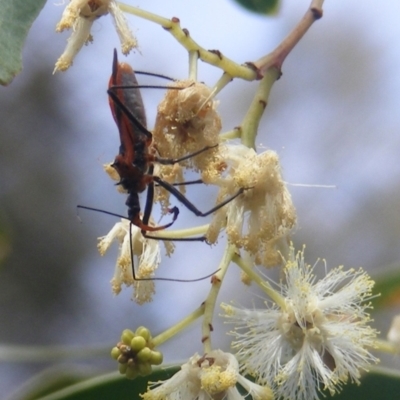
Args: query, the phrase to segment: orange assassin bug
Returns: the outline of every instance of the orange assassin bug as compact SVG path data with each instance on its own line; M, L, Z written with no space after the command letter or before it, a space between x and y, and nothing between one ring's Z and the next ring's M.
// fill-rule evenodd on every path
M114 55L111 75L107 92L109 97L109 102L112 114L119 130L120 142L119 153L115 158L112 166L117 172L120 178L117 184L122 186L128 194L126 202L128 209L128 220L140 229L145 238L180 241L205 241L205 236L184 238L169 238L153 236L147 233L166 229L172 225L178 217L179 209L175 206L168 210L172 215L172 221L164 225L154 226L149 224L154 198L154 189L155 183L168 191L179 201L197 216L205 217L222 207L241 194L246 189L240 188L237 193L218 204L206 212L202 212L192 203L173 185L153 174L155 162L166 165L175 164L197 155L211 148L207 147L178 159L163 158L157 155L152 142L152 134L146 127L146 118L139 86L134 71L128 63L119 63L116 50L114 50ZM143 217L140 217L141 209L138 195L147 189L147 193ZM103 212L109 215L120 216L114 213L86 206L77 206L80 208ZM162 278L148 278L147 280L154 279L171 280ZM146 86L153 88L160 88L160 86ZM188 183L200 183L201 180ZM132 264L134 280L135 278L134 269ZM170 279L176 281L180 280Z

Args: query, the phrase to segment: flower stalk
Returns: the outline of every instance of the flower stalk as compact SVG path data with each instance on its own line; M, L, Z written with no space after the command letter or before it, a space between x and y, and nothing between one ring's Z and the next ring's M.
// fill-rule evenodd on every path
M178 334L189 326L204 314L205 310L204 303L202 305L184 318L176 324L166 330L153 338L153 342L155 346L159 346Z
M242 66L224 56L219 52L208 51L193 40L190 36L189 31L180 27L179 19L174 17L170 20L157 15L120 2L119 5L120 9L130 14L135 15L160 25L166 30L189 52L196 52L201 60L217 67L223 70L233 77L237 77L246 80L251 81L257 79L257 74L250 66Z
M274 67L270 67L265 73L259 84L257 91L243 120L241 126L241 143L248 147L255 149L256 147L255 141L257 136L259 124L261 118L267 106L270 92L274 83L279 77L280 73L278 69Z
M240 254L235 253L232 258L233 262L242 269L242 271L264 291L270 299L282 309L285 309L286 306L284 297L273 288L268 281L264 280L260 275L255 272L253 266L249 265L243 258L238 255Z
M212 350L211 340L212 324L217 298L225 275L229 266L234 255L236 250L235 246L231 245L227 245L223 256L219 265L219 270L215 275L212 280L212 284L211 289L204 303L205 308L204 315L202 323L202 341L205 354Z

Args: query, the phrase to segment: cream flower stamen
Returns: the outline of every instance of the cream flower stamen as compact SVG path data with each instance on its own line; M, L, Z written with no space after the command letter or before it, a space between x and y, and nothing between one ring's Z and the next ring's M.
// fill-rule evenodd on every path
M220 202L236 193L241 188L249 188L245 192L215 213L206 237L210 243L215 243L221 230L225 228L230 242L252 254L256 264L267 266L275 265L281 260L275 243L282 238L287 238L292 231L296 223L296 214L290 194L281 176L281 169L277 153L270 150L258 154L253 150L241 145L221 145L221 153L226 161L227 169L224 178L210 172L206 180L221 187L216 203Z
M132 256L136 279L145 279L153 277L155 272L161 261L159 241L145 238L142 234L139 228L131 224L128 220L122 219L121 222L116 223L109 233L106 236L99 238L98 248L101 255L105 254L113 241L119 241L119 253L111 283L113 292L117 294L121 291L123 283L127 286L133 285L134 290L132 298L139 304L150 302L155 291L154 281L148 280L135 280L132 271ZM131 255L131 249L129 229L131 231L132 249Z
M111 14L120 40L123 54L128 54L132 49L137 47L137 42L129 28L125 17L114 0L71 0L64 11L61 19L56 28L56 32L61 32L68 29L73 29L72 34L68 40L65 51L57 61L55 65L54 73L58 71L64 71L72 65L73 60L82 47L93 40L90 31L94 21L104 15Z
M167 91L165 96L159 105L154 131L154 142L157 143L157 149L163 157L172 158L179 158L196 152L208 146L216 146L219 142L219 135L221 128L221 120L216 110L217 103L212 97L211 89L202 83L187 80L173 82L172 88ZM200 154L188 160L182 164L200 170L204 169L209 158L211 150Z
M369 364L375 363L379 360L370 353L370 349L375 347L376 330L368 326L371 320L367 311L372 306L367 302L371 297L371 291L374 283L363 269L346 271L341 267L333 269L322 279L317 281L313 273L314 268L304 263L304 252L295 253L292 247L284 269L285 282L280 284L280 295L286 299L283 306L267 303L266 310L247 310L224 304L225 317L238 326L232 333L236 338L233 344L243 372L255 376L258 383L270 385L279 398L302 400L317 400L321 391L326 390L333 394L340 391L341 387L349 381L359 383L360 370L367 370Z
M177 183L183 180L183 167L191 168L200 172L209 167L218 153L219 134L221 129L221 120L216 110L217 103L213 98L211 89L202 83L187 80L173 82L172 88L167 91L165 96L159 105L153 136L153 141L159 154L166 158L177 159L192 154L208 147L209 149L174 166L168 165L159 165L157 169L157 175L171 183ZM162 188L157 188L156 200L161 202L164 209L168 207L169 201L169 193ZM180 186L180 190L184 191L184 186Z
M258 385L250 381L239 374L239 365L235 357L231 354L222 352L221 350L215 350L201 357L197 354L190 358L188 362L182 365L181 370L170 379L161 383L157 383L151 384L149 390L141 396L144 400L168 400L183 399L187 400L208 399L216 399L235 400L246 399L250 394L254 400L269 400L273 399L273 394L270 388ZM242 396L236 387L237 382L249 392L246 395Z

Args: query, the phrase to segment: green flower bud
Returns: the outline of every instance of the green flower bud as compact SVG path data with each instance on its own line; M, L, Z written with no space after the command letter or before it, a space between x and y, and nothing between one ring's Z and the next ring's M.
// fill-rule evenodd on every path
M135 335L131 330L127 329L126 329L122 332L121 336L121 340L125 345L129 346L132 339Z
M150 363L142 363L138 366L139 372L139 374L142 376L150 375L152 371L152 365L151 367Z
M128 367L128 368L133 369L131 368L136 368L137 366L137 364L133 358L130 358L127 363Z
M142 336L146 341L147 342L151 339L151 335L150 330L143 326L141 326L137 328L135 334L138 336Z
M117 348L119 347L113 347L111 351L111 357L116 360L117 360L120 355L121 355L121 351Z
M163 360L163 355L161 352L157 351L151 351L150 361L149 359L150 364L154 365L158 365L162 364Z
M128 368L127 364L118 364L118 369L120 373L120 374L124 375L128 369Z
M148 347L144 347L143 349L138 352L136 357L139 362L141 363L149 361L151 357L152 349L151 351Z
M137 367L133 367L135 368L127 368L126 373L126 375L125 373L127 379L134 379L139 375L139 371Z
M140 336L136 336L131 340L130 347L131 345L131 350L135 353L137 353L143 349L145 346L146 348L146 341L144 337Z
M129 356L125 354L121 354L117 359L118 363L122 364L126 364L128 362Z

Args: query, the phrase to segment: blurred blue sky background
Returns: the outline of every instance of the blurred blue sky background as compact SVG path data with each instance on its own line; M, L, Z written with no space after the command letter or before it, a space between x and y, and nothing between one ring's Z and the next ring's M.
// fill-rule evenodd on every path
M29 272L3 280L0 316L2 331L0 340L7 343L54 344L115 343L123 328L147 325L157 334L202 303L209 285L207 281L191 284L158 282L154 302L141 307L130 301L131 290L127 289L114 298L109 284L114 268L116 249L101 259L96 250L96 238L107 233L116 221L111 217L96 213L80 212L81 225L76 217L76 205L81 204L125 214L125 196L119 194L102 169L102 164L113 160L118 150L118 134L108 106L106 88L111 70L112 52L119 42L110 17L102 18L93 25L94 43L81 51L70 70L52 75L55 62L64 49L69 33L56 34L54 30L64 8L49 0L32 28L24 50L24 69L11 85L0 90L0 96L6 115L2 117L1 149L7 153L11 142L17 150L16 156L1 165L3 186L0 193L7 201L7 207L3 207L3 226L17 236L13 214L7 212L9 204L19 205L20 215L32 228L31 240L39 255L59 246L67 253L73 254L77 245L86 244L79 251L79 259L69 284L61 285L66 293L63 305L47 300L46 315L32 305L34 293L22 288L37 284L37 292L46 292L53 282L41 287L48 266L33 271L28 262L10 257L3 267L5 275L19 263ZM291 186L290 190L298 213L299 227L293 239L297 247L306 244L306 258L312 265L318 257L326 258L328 268L343 264L347 267L362 266L377 275L384 267L400 261L400 164L399 159L400 137L400 46L399 2L350 1L345 2L327 1L324 6L324 17L314 25L284 63L282 78L274 85L257 141L259 149L272 148L280 154L285 181L293 184L336 185L336 189ZM131 4L166 17L177 16L196 42L208 49L216 49L239 63L255 60L271 51L299 20L308 6L308 1L284 1L276 17L264 17L249 13L229 0L195 2L137 1ZM125 58L135 69L156 72L176 78L187 77L187 53L166 31L152 23L128 15L128 20L139 41L140 51ZM194 278L211 272L216 268L223 246L210 249L199 243L180 243L172 259L162 261L162 276ZM218 96L224 131L240 124L258 84L233 80ZM50 177L55 163L65 178L52 182L63 195L63 202L53 201L45 181L36 187L37 197L27 203L31 208L19 203L33 191L28 184L37 178L30 162L37 159ZM181 359L201 349L199 328L194 326L183 337L172 341L163 347L166 361ZM35 101L18 97L39 78L44 80L35 93L40 98L45 87L51 87L57 100L39 115L31 109ZM31 375L33 370L28 366L2 364L0 383L7 391ZM151 129L164 91L142 90ZM212 188L191 189L187 195L205 210L211 207ZM199 62L199 79L212 86L222 73L218 69ZM233 265L220 299L229 302L232 285L238 285L239 273ZM176 228L205 222L186 213L182 207ZM216 322L215 347L226 346L225 326ZM239 303L250 305L257 288L243 288ZM387 314L378 318L382 331L387 331L390 321ZM11 255L23 251L11 240ZM155 79L138 77L141 83L153 84ZM18 126L18 136L6 136ZM39 126L47 135L36 137ZM111 362L102 366L106 370L114 367ZM56 254L51 268L57 271Z

